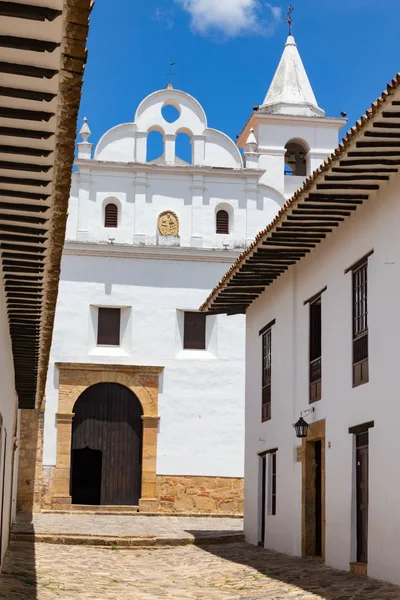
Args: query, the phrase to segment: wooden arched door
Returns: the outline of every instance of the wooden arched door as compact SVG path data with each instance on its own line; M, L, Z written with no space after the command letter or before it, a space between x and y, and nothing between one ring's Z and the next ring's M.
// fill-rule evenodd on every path
M142 407L136 396L127 387L114 383L100 383L90 387L82 393L76 402L73 411L71 462L71 495L73 504L130 505L137 505L140 499L141 487L142 437Z

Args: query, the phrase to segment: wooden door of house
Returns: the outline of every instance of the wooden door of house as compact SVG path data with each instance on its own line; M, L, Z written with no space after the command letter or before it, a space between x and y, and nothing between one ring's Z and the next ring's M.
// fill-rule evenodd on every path
M266 516L266 494L267 472L267 457L265 453L260 456L260 480L261 492L260 496L259 519L259 529L260 531L258 545L264 548L265 540Z
M71 468L71 495L73 504L130 505L137 505L140 499L141 487L142 437L142 409L139 401L133 393L122 385L111 383L101 383L90 387L79 397L73 409L74 415L72 431Z
M368 486L369 456L368 431L356 435L356 502L357 524L357 561L363 563L367 563L368 559Z
M314 481L315 487L315 556L322 556L322 445L320 439L314 443L315 463L315 477Z

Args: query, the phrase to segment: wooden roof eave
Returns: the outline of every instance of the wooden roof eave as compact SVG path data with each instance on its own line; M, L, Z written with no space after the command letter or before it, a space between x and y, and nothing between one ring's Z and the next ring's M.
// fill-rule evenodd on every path
M2 270L14 360L15 381L20 408L33 408L40 405L43 397L51 340L59 277L62 247L64 241L77 119L86 53L86 44L92 0L83 0L78 3L66 0L61 11L57 0L46 0L47 7L0 0L0 80L0 244Z

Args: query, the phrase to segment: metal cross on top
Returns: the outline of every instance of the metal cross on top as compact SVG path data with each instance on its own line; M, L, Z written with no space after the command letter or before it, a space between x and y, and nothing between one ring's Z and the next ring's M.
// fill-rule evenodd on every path
M292 22L293 24L292 14L294 10L294 7L291 5L289 5L287 16L285 21L289 26L289 36L292 36Z
M176 74L172 72L173 70L173 65L174 67L176 63L171 59L169 61L169 72L164 74L168 79L168 86L172 85L172 78L176 76Z

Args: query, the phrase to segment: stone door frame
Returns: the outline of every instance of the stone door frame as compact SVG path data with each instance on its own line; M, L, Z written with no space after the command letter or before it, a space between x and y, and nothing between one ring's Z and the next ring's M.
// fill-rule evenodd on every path
M52 509L71 509L70 482L73 408L78 398L87 388L99 383L117 383L126 387L133 392L141 404L143 411L143 434L141 498L139 502L140 509L146 511L153 511L158 509L158 502L156 490L156 470L158 425L159 421L158 406L159 376L163 371L164 367L156 366L149 366L78 363L66 363L58 362L54 364L59 371L58 406L56 417L57 432L56 465L51 502Z
M313 548L315 544L315 539L313 539L313 515L315 502L314 471L312 448L312 442L321 441L321 488L322 504L321 509L322 530L321 534L322 539L321 558L325 560L325 539L326 517L326 479L325 456L326 452L325 419L310 424L307 436L302 442L302 557L313 556Z

